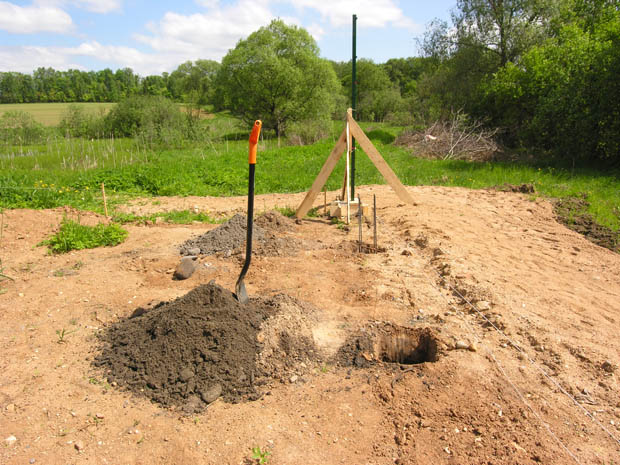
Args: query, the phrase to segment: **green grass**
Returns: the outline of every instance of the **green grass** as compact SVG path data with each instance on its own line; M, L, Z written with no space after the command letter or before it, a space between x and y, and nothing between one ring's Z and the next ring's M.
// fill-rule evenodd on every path
M48 208L65 205L102 212L103 208L100 186L104 181L110 208L134 196L169 195L227 196L247 194L247 128L227 114L219 114L213 119L205 120L205 130L211 135L204 144L177 150L168 149L150 150L129 139L93 141L54 139L44 146L23 147L21 153L0 151L0 207L15 208ZM587 168L565 169L518 163L477 163L420 159L412 157L406 150L388 143L402 128L367 122L364 127L373 138L374 143L404 184L456 186L474 189L510 184L532 183L539 195L561 198L586 194L590 203L589 211L598 222L616 231L620 230L620 176L618 172L603 172ZM279 146L276 139L265 138L260 141L256 173L256 194L307 191L334 145L341 123L334 123L334 132L330 138L310 146ZM383 178L361 149L357 151L356 184L385 184ZM341 187L345 165L344 156L328 180L326 188L335 191ZM178 221L185 222L211 220L190 217L183 213Z
M100 111L108 111L115 103L27 103L25 104L0 104L0 115L7 111L24 111L30 113L35 120L46 126L56 126L61 120L69 105L76 105L84 108L89 112L97 113Z
M167 223L178 224L190 224L196 222L211 224L218 224L224 222L226 219L216 219L203 212L195 212L188 210L174 210L172 211L155 213L150 215L137 215L125 213L117 213L112 217L113 221L122 224L132 223L141 224L145 224L148 222L155 222L158 218L162 218L163 221Z
M64 218L57 233L53 234L49 239L43 241L38 245L43 245L48 247L51 253L64 253L74 250L78 250L94 248L104 246L114 246L124 241L129 233L116 223L106 224L101 223L95 226L83 225L76 221Z

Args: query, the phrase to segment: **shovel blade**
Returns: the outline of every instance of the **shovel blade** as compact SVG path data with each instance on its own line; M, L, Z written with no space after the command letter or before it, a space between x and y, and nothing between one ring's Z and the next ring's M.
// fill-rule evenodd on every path
M244 304L248 303L249 299L247 293L244 283L242 280L241 280L236 283L235 291L235 295L236 299L241 303Z

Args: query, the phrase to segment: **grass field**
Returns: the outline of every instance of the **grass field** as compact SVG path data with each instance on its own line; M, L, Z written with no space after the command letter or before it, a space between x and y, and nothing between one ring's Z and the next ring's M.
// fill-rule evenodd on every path
M101 211L100 184L104 182L112 204L130 196L159 195L209 195L218 196L245 195L247 188L247 140L239 140L240 126L227 115L207 121L205 131L210 131L213 137L203 144L183 149L149 149L130 139L85 141L81 139L52 139L45 145L9 149L0 155L0 207L13 208L18 207L45 208L66 205ZM573 170L516 163L475 163L460 161L441 161L415 158L404 149L393 145L385 133L396 133L400 128L383 127L379 131L376 124L364 125L379 150L403 182L408 185L433 185L458 186L476 189L508 184L532 183L539 195L554 197L586 196L590 205L589 210L598 222L616 231L620 230L620 175L616 172L601 172L582 168ZM335 143L333 134L329 139L307 146L281 146L273 139L263 140L259 147L256 184L256 193L299 192L309 188ZM356 184L383 184L384 180L365 154L358 150ZM328 181L327 188L331 190L340 188L345 164L342 158Z
M114 103L30 103L26 104L0 104L0 115L5 112L10 111L24 111L30 113L35 120L46 126L56 126L60 121L68 106L75 105L85 108L86 111L97 113L100 111L106 111L114 105Z

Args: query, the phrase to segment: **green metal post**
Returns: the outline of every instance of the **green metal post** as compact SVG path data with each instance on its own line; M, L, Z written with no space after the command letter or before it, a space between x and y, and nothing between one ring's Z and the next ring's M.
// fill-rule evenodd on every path
M352 108L354 117L356 117L357 84L356 77L356 31L357 15L353 14L352 19ZM355 198L355 139L351 137L351 167L350 171L351 181L351 198Z

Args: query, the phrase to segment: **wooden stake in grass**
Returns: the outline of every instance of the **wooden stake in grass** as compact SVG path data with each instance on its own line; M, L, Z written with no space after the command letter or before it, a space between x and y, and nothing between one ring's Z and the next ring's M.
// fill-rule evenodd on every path
M101 186L102 194L104 206L104 210L106 219L109 219L108 211L107 207L107 203L105 191L105 187L103 182L102 181Z
M327 216L327 190L325 187L324 192L324 216L328 217Z

